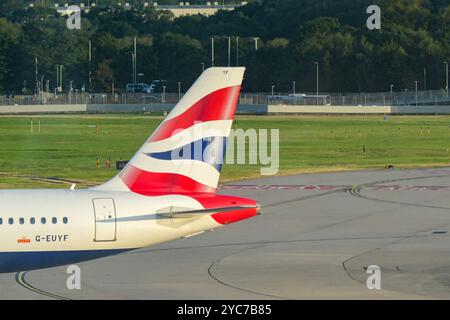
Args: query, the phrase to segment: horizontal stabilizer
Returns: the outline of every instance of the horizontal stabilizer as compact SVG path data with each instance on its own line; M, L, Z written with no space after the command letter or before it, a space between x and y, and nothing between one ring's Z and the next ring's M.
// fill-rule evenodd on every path
M259 204L255 206L251 205L243 205L239 206L225 207L213 208L201 209L181 211L171 211L163 213L159 213L159 215L174 218L192 218L197 216L208 215L219 212L226 212L242 210L251 209L255 209L260 210Z
M103 223L114 222L124 222L137 221L154 220L159 218L157 217L176 218L199 218L202 216L209 215L220 212L220 213L252 209L256 209L258 215L261 213L261 208L259 204L255 205L243 205L237 206L223 207L200 209L196 209L192 210L187 208L171 207L165 208L153 214L139 215L120 218L114 219L108 219L97 222ZM175 208L178 210L173 210Z

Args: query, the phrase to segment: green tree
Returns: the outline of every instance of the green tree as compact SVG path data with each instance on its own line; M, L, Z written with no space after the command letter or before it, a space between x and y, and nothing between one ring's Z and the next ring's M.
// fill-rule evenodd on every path
M18 47L18 43L21 36L21 31L20 27L14 24L10 23L4 18L0 18L0 91L9 91L12 89L10 85L11 81L18 66L14 64L14 54Z
M111 60L103 60L99 65L97 69L94 74L93 81L95 90L98 92L111 92L114 81L114 74L112 69L111 68Z

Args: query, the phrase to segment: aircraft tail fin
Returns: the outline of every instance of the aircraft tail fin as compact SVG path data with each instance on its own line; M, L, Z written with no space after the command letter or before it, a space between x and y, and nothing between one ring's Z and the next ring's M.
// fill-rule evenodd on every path
M145 195L160 193L215 193L218 183L225 154L226 145L237 105L245 68L241 67L214 67L205 70L183 97L119 174L111 180L103 185L96 188L102 190L128 190Z

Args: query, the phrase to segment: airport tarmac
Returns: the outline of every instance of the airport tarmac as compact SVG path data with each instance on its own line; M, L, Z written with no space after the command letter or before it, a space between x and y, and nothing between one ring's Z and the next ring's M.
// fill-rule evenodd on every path
M263 214L251 219L193 237L80 264L82 281L80 290L67 290L66 285L67 276L65 267L61 267L18 274L0 274L0 299L316 299L403 299L450 298L450 167L440 169L388 170L311 174L267 178L228 184L221 188L221 193L256 198L263 205ZM368 265L378 265L381 271L381 290L369 290L366 285Z

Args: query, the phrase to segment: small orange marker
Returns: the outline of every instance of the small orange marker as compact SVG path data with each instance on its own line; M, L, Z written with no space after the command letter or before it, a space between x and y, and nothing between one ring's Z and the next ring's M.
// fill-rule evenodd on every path
M31 241L31 240L24 237L20 239L17 239L17 243L30 243Z

